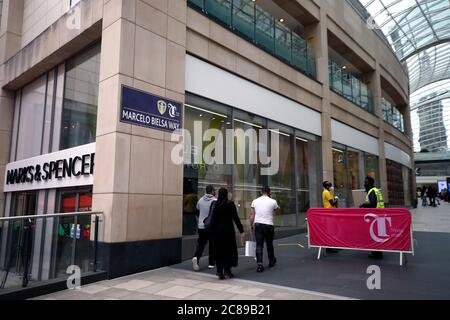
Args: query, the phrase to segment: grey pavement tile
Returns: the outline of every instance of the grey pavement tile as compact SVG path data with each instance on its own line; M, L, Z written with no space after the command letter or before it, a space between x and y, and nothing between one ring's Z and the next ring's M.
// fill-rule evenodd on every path
M205 282L203 281L201 281L189 279L183 278L185 279L179 278L177 278L169 282L170 283L175 285L188 286L197 286Z
M198 288L210 290L223 291L230 289L236 288L239 287L231 284L227 284L222 282L219 282L219 280L214 281L216 282L205 282L196 286Z
M152 299L153 296L148 294L142 293L133 293L130 295L126 296L121 300L159 300L157 299Z
M102 292L102 296L104 296L112 298L119 298L117 299L123 298L128 295L134 293L128 290L115 288L109 288L109 289Z
M238 295L234 295L230 298L227 300L244 300L253 301L258 300L260 299L254 296L247 295L241 294L236 294Z
M86 293L89 294L97 294L110 288L107 287L94 284L92 284L87 286L82 286L80 290L80 292Z
M230 298L236 294L221 291L209 290L203 290L189 297L189 300L226 300Z
M202 291L202 289L189 287L181 286L175 286L168 288L154 294L158 295L171 298L175 298L184 299L188 297L201 291Z
M148 294L154 294L163 290L173 287L174 286L168 283L155 283L154 285L140 289L136 290L138 292Z
M121 289L129 290L130 291L134 291L148 287L154 284L155 283L150 281L137 279L133 279L116 285L115 284L114 288Z
M231 293L243 295L253 296L257 296L263 294L266 290L266 289L244 286L246 287L238 287L226 289L226 291Z

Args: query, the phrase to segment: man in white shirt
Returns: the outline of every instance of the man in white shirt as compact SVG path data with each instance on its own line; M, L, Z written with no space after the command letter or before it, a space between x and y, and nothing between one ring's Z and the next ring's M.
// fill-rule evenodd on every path
M264 272L263 261L263 255L264 241L266 242L269 261L269 268L273 267L276 263L276 259L274 255L274 249L273 245L274 235L274 227L273 218L276 211L280 209L276 201L270 197L270 189L268 186L264 186L261 192L262 196L254 200L251 205L251 214L250 218L251 230L255 232L256 246L257 272Z

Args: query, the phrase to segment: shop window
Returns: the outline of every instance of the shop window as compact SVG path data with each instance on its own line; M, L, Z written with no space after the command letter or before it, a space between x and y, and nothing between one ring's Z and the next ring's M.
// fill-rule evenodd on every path
M60 149L62 150L90 143L95 142L96 136L97 109L98 101L99 74L100 62L100 46L96 45L73 59L67 62L62 116Z
M56 247L54 261L54 270L56 276L64 276L68 265L77 265L81 267L82 272L92 271L92 267L89 262L93 261L93 254L91 246L91 216L69 216L67 217L61 217L57 219L56 227L57 229L55 243L56 241ZM65 190L60 192L59 200L61 213L87 212L92 211L92 192L89 188L85 190Z
M201 164L185 164L184 171L183 230L183 235L194 235L197 231L196 203L205 192L205 187L211 183L217 189L224 187L228 188L237 207L238 213L244 225L248 226L252 201L260 196L261 188L267 184L271 187L273 196L278 202L281 208L281 213L275 216L275 227L296 227L305 225L304 218L307 209L311 206L317 206L318 194L318 182L321 178L318 157L320 153L320 143L316 137L270 121L264 118L188 94L185 109L185 129L192 133L196 125L201 126L203 134L208 129L217 129L224 136L224 161L226 156L227 128L233 133L234 145L234 164L219 164L209 165L205 163L202 155L205 150L214 140L204 142L200 148L191 145L191 150L185 151L185 158L201 160ZM273 175L265 175L260 171L266 167L260 160L258 150L263 150L272 156L271 139L279 139L279 164L278 171ZM262 129L270 129L264 134L260 135Z

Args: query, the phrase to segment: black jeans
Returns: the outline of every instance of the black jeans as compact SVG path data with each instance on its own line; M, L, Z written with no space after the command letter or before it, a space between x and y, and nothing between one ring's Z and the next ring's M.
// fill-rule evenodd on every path
M194 256L197 257L198 261L199 261L203 254L204 249L208 241L209 241L209 265L215 265L214 249L212 239L208 233L203 229L198 229L198 242L195 254Z
M255 230L256 248L256 252L257 264L263 264L263 254L264 242L266 242L269 261L270 262L275 260L273 243L274 237L274 226L264 224L257 223L256 222L254 226Z

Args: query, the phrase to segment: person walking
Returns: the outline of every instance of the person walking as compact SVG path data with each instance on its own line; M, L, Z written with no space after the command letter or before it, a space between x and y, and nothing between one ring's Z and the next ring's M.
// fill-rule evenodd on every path
M194 271L200 271L199 262L201 257L202 257L205 246L209 241L209 263L208 268L212 270L215 266L214 251L212 239L209 233L205 230L204 220L209 214L211 206L217 200L215 197L216 191L212 185L208 185L206 188L206 193L198 202L196 207L199 212L198 229L198 241L194 256L192 260L193 268Z
M226 278L224 277L233 278L234 276L231 271L231 267L237 267L238 263L238 255L234 225L235 224L241 235L241 245L243 242L245 233L237 212L237 209L234 203L228 199L228 192L226 188L220 188L218 195L218 200L214 205L214 209L212 210L211 225L210 225L214 248L214 253L217 271L216 275L222 280Z
M362 208L385 208L384 201L382 194L380 190L373 185L375 185L375 181L372 177L368 176L365 179L364 186L367 193L366 198L366 202L359 207ZM379 251L372 251L369 256L370 258L379 259L383 258L383 252Z
M269 186L264 186L261 192L261 196L253 201L251 205L250 225L251 231L255 233L256 245L257 272L264 272L263 261L263 254L264 242L266 242L269 261L269 268L275 267L276 259L274 253L273 241L274 239L274 225L273 220L275 212L280 209L276 201L271 198L271 192Z

